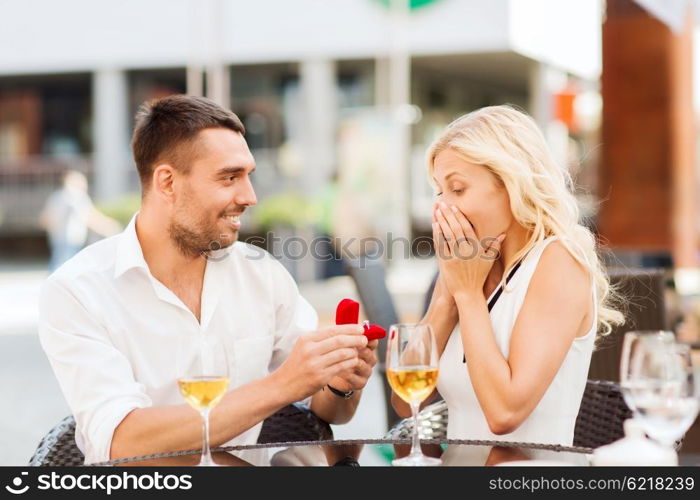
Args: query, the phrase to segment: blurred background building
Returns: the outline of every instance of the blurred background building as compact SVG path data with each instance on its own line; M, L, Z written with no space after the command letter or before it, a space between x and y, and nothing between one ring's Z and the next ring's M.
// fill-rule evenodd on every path
M244 2L239 0L166 0L109 2L28 0L0 2L6 15L0 16L0 187L0 233L5 254L14 250L43 252L43 235L36 218L49 192L57 186L66 167L82 169L90 178L91 194L109 213L128 217L137 206L138 178L128 149L133 116L139 104L148 99L183 92L208 95L237 112L247 126L247 139L259 165L254 182L262 203L260 220L254 217L244 225L250 234L274 225L280 232L294 222L269 199L293 194L308 202L321 196L332 179L340 181L340 209L359 216L354 207L365 207L367 222L354 228L363 233L402 236L428 234L432 189L426 181L423 157L427 145L446 124L462 113L490 104L512 103L530 112L539 121L561 161L574 164L584 186L594 194L599 141L602 2L596 1L514 0L313 0ZM301 280L320 276L321 268L302 266L294 271ZM295 225L317 225L322 216L309 220L300 216Z

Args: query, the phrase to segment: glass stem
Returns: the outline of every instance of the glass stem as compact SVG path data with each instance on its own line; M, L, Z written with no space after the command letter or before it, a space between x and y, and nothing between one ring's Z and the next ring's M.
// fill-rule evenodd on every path
M419 437L419 422L418 415L420 407L420 401L411 401L410 405L412 413L413 420L413 424L412 445L410 455L413 456L418 456L422 455L422 451L420 446Z
M209 437L209 409L206 409L201 412L202 420L203 420L202 433L203 446L201 459L199 465L214 465L210 450Z

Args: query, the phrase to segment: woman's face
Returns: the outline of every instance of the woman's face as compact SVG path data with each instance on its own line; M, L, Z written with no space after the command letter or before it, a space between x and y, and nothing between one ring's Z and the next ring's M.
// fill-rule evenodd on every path
M494 238L507 231L514 221L510 208L509 196L506 189L486 167L465 161L452 150L446 149L439 153L435 159L433 176L438 190L437 202L444 202L449 208L452 204L462 212L472 225L478 238L482 240L488 237Z

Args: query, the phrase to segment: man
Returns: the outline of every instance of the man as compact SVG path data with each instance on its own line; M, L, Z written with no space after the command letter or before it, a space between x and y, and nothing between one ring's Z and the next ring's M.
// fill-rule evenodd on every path
M352 417L375 361L376 340L368 344L359 325L345 325L316 331L317 314L299 294L296 285L281 265L260 249L236 241L245 209L258 203L249 178L256 165L243 137L244 128L237 116L205 98L178 95L144 105L138 112L131 146L142 184L142 207L123 233L89 246L54 273L43 287L40 304L40 339L77 422L76 440L88 463L132 456L201 447L201 423L199 414L183 403L177 388L176 347L189 336L219 335L226 346L232 377L228 392L211 414L211 446L254 444L264 419L289 403L310 398L310 408L329 423L345 423ZM238 455L253 464L265 464L264 452L257 450Z

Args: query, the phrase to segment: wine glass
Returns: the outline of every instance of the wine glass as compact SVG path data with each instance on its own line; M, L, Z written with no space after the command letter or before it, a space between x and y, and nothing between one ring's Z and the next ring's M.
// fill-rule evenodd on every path
M662 345L671 346L675 340L673 332L661 330L646 330L642 331L632 331L626 332L623 339L621 356L620 361L620 385L624 400L630 410L634 411L634 402L631 393L634 384L639 382L630 377L630 360L640 345L642 338L649 344L656 343L661 349Z
M409 455L403 458L393 460L392 464L396 466L431 466L441 464L441 459L424 456L420 448L418 414L420 405L433 391L436 386L438 377L438 356L435 337L430 325L424 324L391 324L386 356L386 367L388 381L394 392L403 400L410 405L414 424L411 451Z
M700 405L698 399L697 384L688 345L675 343L670 344L655 342L645 337L640 343L630 359L629 377L635 382L631 385L630 394L634 404L634 413L649 436L666 446L673 447L675 442L682 437L696 418Z
M178 384L181 395L189 405L200 413L203 423L203 448L199 466L218 466L212 459L209 443L209 417L212 410L220 401L228 388L229 378L228 362L225 349L221 340L216 336L204 334L186 338L179 347L177 356Z

